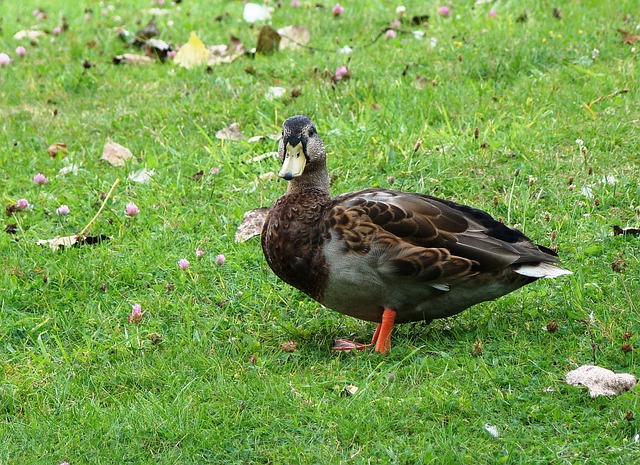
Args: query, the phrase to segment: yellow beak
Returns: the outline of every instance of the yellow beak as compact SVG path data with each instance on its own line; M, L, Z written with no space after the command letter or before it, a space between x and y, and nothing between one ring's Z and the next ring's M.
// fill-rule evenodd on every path
M306 160L301 141L294 147L288 142L285 148L285 155L282 167L278 175L288 181L303 174L306 164Z

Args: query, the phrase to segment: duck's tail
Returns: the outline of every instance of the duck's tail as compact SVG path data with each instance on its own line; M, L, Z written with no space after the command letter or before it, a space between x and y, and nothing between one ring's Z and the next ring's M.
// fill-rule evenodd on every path
M515 272L522 275L535 278L553 278L564 275L572 274L572 272L547 262L541 262L534 264L523 264L514 269Z

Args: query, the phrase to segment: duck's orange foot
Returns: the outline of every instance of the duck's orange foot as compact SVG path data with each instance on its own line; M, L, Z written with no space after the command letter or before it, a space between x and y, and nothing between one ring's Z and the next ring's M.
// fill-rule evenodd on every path
M396 316L396 311L385 308L382 317L382 322L377 325L371 344L364 344L351 341L344 339L338 339L334 340L331 350L341 351L362 350L371 346L374 345L374 350L384 354L390 351L391 334Z

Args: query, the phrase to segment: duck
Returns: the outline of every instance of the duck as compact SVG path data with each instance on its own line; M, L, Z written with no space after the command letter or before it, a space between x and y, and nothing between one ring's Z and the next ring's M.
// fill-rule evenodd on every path
M346 315L377 324L371 344L363 344L341 339L334 341L333 350L351 350L373 346L375 352L386 353L390 350L392 328L397 324L450 317L480 302L493 300L542 278L555 278L572 272L559 266L560 261L555 251L534 242L521 232L498 221L483 210L427 195L379 188L369 188L332 197L324 144L312 120L308 116L296 115L284 120L278 146L278 155L281 165L278 176L288 182L286 191L269 210L261 231L261 244L266 261L277 277L326 307Z

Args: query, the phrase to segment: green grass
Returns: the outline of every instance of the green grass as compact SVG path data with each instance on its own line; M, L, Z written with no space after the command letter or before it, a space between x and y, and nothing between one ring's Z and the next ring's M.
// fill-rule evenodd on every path
M301 23L310 29L315 49L333 50L348 44L356 49L350 57L329 51L291 50L205 69L184 70L171 64L114 66L112 56L128 51L113 30L121 24L134 31L150 20L150 1L120 2L103 17L98 2L2 2L0 48L16 60L0 70L0 194L5 205L27 197L32 208L3 218L2 225L17 224L16 235L0 232L0 464L116 463L583 463L594 464L635 463L640 455L640 401L635 391L610 399L590 399L586 391L565 385L566 371L591 362L618 371L639 374L636 352L622 352L622 344L640 347L640 247L637 236L612 236L612 225L640 226L640 106L638 56L615 29L637 32L640 12L635 1L498 2L496 19L487 17L490 6L456 1L450 18L436 17L437 3L407 0L407 15L431 14L426 29L404 23L402 30L424 30L423 41L403 33L360 49L395 18L396 2L344 1L345 16L335 20L328 9L291 8L288 1L273 13L274 28ZM232 238L245 210L270 205L285 190L285 182L259 179L260 174L278 169L272 159L249 163L252 157L275 149L275 142L219 141L214 132L236 121L246 136L275 134L286 117L300 112L314 118L327 147L334 194L374 186L395 188L437 195L480 207L518 227L540 244L556 247L573 276L538 283L444 321L397 326L388 356L371 353L338 354L328 351L333 337L352 337L366 342L373 325L330 312L279 281L266 266L257 238L238 245ZM253 48L258 32L242 21L242 2L184 2L157 19L163 39L181 44L194 29L206 44L225 43L232 32ZM36 240L77 233L90 222L116 178L123 179L90 231L110 236L109 242L56 252L35 245ZM54 40L42 37L37 47L24 42L28 55L16 58L14 33L25 28L53 29L65 15L70 28ZM109 139L131 148L137 160L120 169L100 161L103 146ZM145 167L156 171L154 182L138 185L127 180L128 173ZM145 320L138 326L126 322L133 303L141 303ZM68 156L52 158L45 151L52 142L66 142ZM265 92L276 84L289 90L283 99L266 100ZM347 63L353 76L334 84L330 74ZM132 200L142 209L138 218L124 218L124 206ZM81 166L77 174L55 175L70 162ZM40 171L51 181L38 189L31 180ZM620 253L627 268L615 273L610 266ZM60 219L54 210L67 203L72 214ZM287 340L299 344L292 354L280 349ZM40 22L31 13L38 6L49 16ZM192 262L185 272L175 264L184 256ZM551 319L559 323L557 333L543 330ZM476 341L484 347L479 357L471 354ZM344 395L348 384L359 388L355 396ZM213 258L221 252L228 260L220 267ZM498 428L498 438L485 431L485 424ZM193 256L197 246L207 253L200 261ZM552 15L554 5L564 14L560 21ZM230 14L219 23L212 18L226 11ZM201 169L206 175L198 181L190 177ZM516 20L526 9L528 21Z

